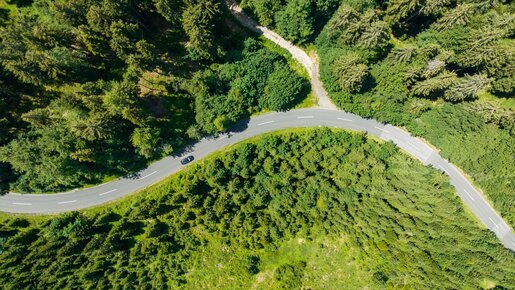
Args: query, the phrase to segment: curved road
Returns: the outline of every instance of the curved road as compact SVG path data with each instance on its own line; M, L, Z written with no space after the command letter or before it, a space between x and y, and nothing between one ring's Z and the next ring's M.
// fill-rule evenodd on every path
M426 165L430 165L445 172L450 178L451 183L455 186L458 194L471 211L478 217L485 226L495 233L506 247L515 251L515 236L511 229L455 166L444 159L432 148L422 141L397 127L382 124L370 119L365 119L353 114L339 111L320 109L302 109L278 113L271 113L253 117L247 122L241 122L238 126L237 132L233 132L229 135L222 135L216 138L204 138L190 148L187 154L192 154L198 160L224 147L263 133L289 128L321 126L325 126L364 132L387 141L392 141L399 147ZM108 183L94 187L71 192L48 195L28 194L10 194L0 197L0 211L15 213L55 213L81 209L109 202L134 192L159 181L173 173L181 170L180 157L173 157L169 156L152 164L147 168L130 177L124 177Z
M505 247L515 251L515 235L511 229L483 197L457 168L444 159L432 148L425 143L399 128L389 125L384 125L374 120L362 118L354 114L338 111L327 95L318 77L318 66L305 52L286 41L272 31L260 26L245 15L233 0L227 0L228 7L238 20L247 27L263 35L291 52L293 57L301 63L310 73L313 91L319 100L319 106L324 109L305 109L279 113L275 112L254 117L247 122L240 122L238 130L230 135L222 135L216 138L204 138L190 148L188 153L194 155L197 160L227 146L257 135L286 128L326 126L365 132L384 140L393 142L409 154L418 159L425 165L431 165L447 174L462 200L484 225L496 234ZM47 195L11 193L0 197L0 211L12 213L25 213L40 214L57 213L82 209L109 202L137 191L159 181L183 168L180 162L180 158L170 156L152 164L147 168L129 177L125 177L94 187L70 192Z

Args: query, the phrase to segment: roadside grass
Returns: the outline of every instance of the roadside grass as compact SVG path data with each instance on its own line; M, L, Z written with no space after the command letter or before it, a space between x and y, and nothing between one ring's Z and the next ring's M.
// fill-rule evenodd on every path
M314 92L310 92L305 99L301 100L301 102L297 104L294 108L295 109L310 108L317 107L318 105L318 101L317 97L312 93Z

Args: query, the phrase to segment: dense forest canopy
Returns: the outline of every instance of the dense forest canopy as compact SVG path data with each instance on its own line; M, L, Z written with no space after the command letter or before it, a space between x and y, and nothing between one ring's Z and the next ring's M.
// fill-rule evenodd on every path
M112 175L120 175L139 168L149 161L171 153L200 136L223 131L234 121L259 110L284 110L293 106L306 94L306 82L289 67L286 59L279 54L265 49L261 41L251 37L227 16L219 0L199 0L185 1L163 0L130 1L122 0L34 0L1 2L0 55L0 183L17 191L57 191L97 182ZM279 78L290 85L278 90L274 87Z
M321 78L332 99L342 109L393 124L406 127L410 132L423 137L442 151L441 153L469 174L483 189L510 224L515 224L515 108L515 5L513 1L493 0L337 0L291 0L283 1L261 0L241 0L242 5L264 24L269 25L290 40L310 48L315 43L320 60Z
M402 153L391 143L379 143L362 134L326 129L306 129L295 132L270 134L236 146L187 169L137 195L102 208L46 217L2 217L0 224L0 283L4 289L66 288L205 289L359 289L510 289L515 285L515 254L502 246L491 232L483 228L468 214L443 173L428 167Z

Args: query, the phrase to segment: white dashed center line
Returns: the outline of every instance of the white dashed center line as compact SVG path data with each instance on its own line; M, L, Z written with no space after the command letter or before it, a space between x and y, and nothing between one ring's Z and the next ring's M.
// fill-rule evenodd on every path
M474 199L471 195L467 190L464 190L464 191L469 197L473 202L474 200Z
M386 130L376 126L373 128L375 128L386 133L388 133L390 132Z
M441 170L447 174L448 174L447 170L442 166L439 166L437 167L441 168Z
M11 204L15 205L19 205L28 206L32 205L32 203L24 203L14 202Z
M158 172L159 171L155 171L142 177L139 179L144 179Z
M268 122L259 123L258 126L269 124L275 122L273 121L266 121Z
M119 189L115 189L99 194L99 196L101 196L114 192L118 190Z
M299 116L301 117L297 117L297 119L310 119L315 117L313 116Z
M489 217L490 221L498 228L500 227L495 223L493 219Z
M416 148L417 150L418 148L419 147L412 142L412 141L408 141L408 144L411 146Z
M353 120L342 118L336 118L339 120L344 121L353 122Z
M78 200L72 200L70 201L58 202L58 204L64 204L73 203L77 201Z

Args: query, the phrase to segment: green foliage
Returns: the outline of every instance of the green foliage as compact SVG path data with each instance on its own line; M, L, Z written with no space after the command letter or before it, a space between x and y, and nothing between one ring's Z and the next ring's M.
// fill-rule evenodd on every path
M491 80L484 75L478 74L478 75L466 76L450 86L448 90L446 90L444 97L446 100L453 101L463 101L463 100L476 98L479 92L487 87Z
M367 9L362 15L352 7L345 4L340 6L326 26L325 31L332 42L335 42L341 45L355 45L360 48L380 51L386 48L390 39L391 29L386 23L381 20L375 9Z
M189 1L187 6L182 15L183 27L189 38L189 42L187 48L189 52L190 56L193 60L211 60L215 57L217 48L212 29L217 16L220 12L219 3L215 0L203 0L201 1Z
M106 208L46 217L26 217L30 222L7 216L0 218L0 284L5 288L50 288L58 285L63 288L122 288L128 285L141 288L232 289L247 289L253 286L270 289L326 288L331 289L351 288L390 289L406 288L429 289L479 288L486 283L501 288L509 288L515 283L513 253L503 247L492 233L483 228L468 214L445 176L437 170L427 167L399 152L393 144L374 141L361 134L327 129L306 129L295 133L275 133L236 146L230 150L215 156L133 196ZM472 134L482 122L464 128Z
M302 279L304 270L306 266L306 262L301 261L296 263L293 265L288 264L282 265L275 270L274 275L274 279L277 283L278 289L299 289L302 284Z
M10 164L19 177L13 185L15 189L20 191L33 190L59 190L67 186L80 184L83 179L90 179L92 174L88 172L87 166L72 159L71 154L75 149L74 137L68 133L63 128L55 127L46 127L42 129L32 130L24 134L20 134L16 139L0 149L0 161L5 162Z
M267 26L273 25L274 21L275 14L280 11L283 5L281 5L281 1L271 0L251 0L248 4L254 13L255 13L260 24Z
M509 224L515 224L514 207L515 192L513 188L515 161L513 157L515 153L513 142L513 135L503 130L499 130L495 124L485 124L482 118L478 115L476 110L469 111L463 105L457 106L446 105L440 108L425 113L408 127L410 132L425 137L429 142L442 149L441 153L455 163L472 177L488 195L493 202L494 207L501 212L502 216L507 219Z
M361 90L362 83L365 78L368 74L368 67L363 61L358 54L354 53L354 54L351 53L342 55L336 59L332 66L332 69L339 81L338 82L342 91L347 92L353 92Z
M422 96L428 96L437 92L446 91L446 99L450 100L452 99L448 97L450 93L454 94L455 89L451 89L457 87L453 85L458 81L458 79L455 73L449 72L444 72L436 76L416 83L412 88L414 94ZM459 97L456 97L455 100L464 100L465 98L460 99ZM449 90L445 90L450 87L452 88Z
M259 256L258 256L250 255L252 256L247 256L245 260L245 266L248 273L253 275L258 273L260 272L259 267L260 260Z
M268 77L267 84L264 90L264 93L259 100L259 106L260 108L278 111L282 111L291 107L293 103L300 99L305 82L302 78L294 73L288 66L283 64L284 65L278 65L272 73Z
M313 0L290 0L284 8L275 15L275 19L277 27L278 33L287 39L296 43L302 43L309 39L314 32L313 24L314 26L313 11Z
M157 146L160 140L160 130L157 128L151 128L144 127L140 128L135 129L131 138L132 143L140 155L148 158L152 157L157 150Z
M288 67L286 60L278 54L265 49L254 39L248 38L245 42L241 57L235 61L219 66L214 66L209 70L199 73L195 76L192 83L188 88L189 92L196 97L195 102L196 121L202 131L206 133L213 133L227 130L228 126L244 116L251 114L259 110L285 110L292 107L305 93L306 82Z
M388 0L388 5L386 10L386 14L390 23L395 23L411 15L415 10L419 4L419 0Z
M250 13L254 14L261 24L268 27L276 29L278 33L287 39L293 42L302 44L312 40L317 33L323 26L331 16L339 4L340 0L287 0L283 1L263 0L247 0L241 2L241 6L245 9L251 10Z
M179 12L178 6L179 6L176 0L153 0L155 7L157 12L161 15L167 20L171 22L173 22L177 20Z
M393 124L407 127L436 146L458 166L470 174L492 200L498 210L513 223L511 202L513 192L502 180L486 181L484 175L506 176L506 172L515 171L515 163L502 161L494 165L495 160L505 160L500 155L511 156L511 149L501 145L489 155L475 145L489 148L498 140L513 145L513 130L515 123L513 107L504 108L500 104L505 101L510 102L514 93L513 60L514 54L513 35L514 20L513 5L504 2L484 1L392 0L380 4L367 1L343 1L317 38L316 43L320 57L320 74L325 87L336 104L345 110ZM473 134L456 125L456 120L461 124L480 124L479 134ZM372 28L382 30L375 42L369 33ZM345 55L354 55L350 60L345 60ZM490 100L486 100L481 96L491 96Z
M19 191L46 191L64 190L98 182L107 177L126 174L138 170L150 160L162 157L204 135L227 130L231 125L242 117L260 110L259 104L276 64L283 67L288 63L279 54L266 50L262 44L253 39L243 46L242 30L224 18L219 0L178 1L174 0L155 0L133 1L103 0L96 1L82 0L36 0L27 2L25 6L7 5L11 12L0 30L0 148L0 192L12 189ZM297 75L290 70L276 72L291 81L287 91L270 86L268 90L272 95L289 94L278 107L286 110L300 95ZM43 140L51 145L43 149ZM15 148L29 150L25 154ZM48 140L54 137L60 140Z

